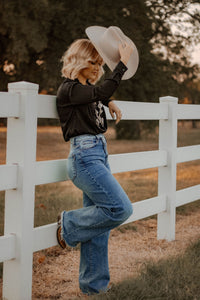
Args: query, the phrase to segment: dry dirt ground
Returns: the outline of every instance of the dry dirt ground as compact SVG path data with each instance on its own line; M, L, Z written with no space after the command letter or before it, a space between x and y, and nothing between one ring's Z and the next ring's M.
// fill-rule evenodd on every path
M183 216L178 215L176 229L176 238L173 242L168 242L164 240L157 240L156 233L157 222L156 219L143 220L134 222L135 230L128 230L121 232L118 230L112 230L109 242L109 256L111 283L117 283L130 277L137 276L148 261L157 261L163 258L167 258L173 256L180 255L191 243L200 238L200 210ZM34 254L33 265L33 295L32 300L40 299L45 300L51 300L55 299L66 300L82 297L79 289L78 282L79 256L79 250L64 251L57 246Z
M115 229L111 233L109 244L109 257L110 267L111 283L116 283L133 276L137 276L148 261L157 261L163 258L167 258L170 256L180 255L191 243L200 238L200 210L185 216L178 215L176 229L176 238L173 242L168 242L164 240L157 240L156 234L157 220L153 219L138 221L134 223L136 230L128 230L121 232ZM45 251L39 252L34 254L33 283L33 300L40 299L58 299L63 300L72 299L76 297L81 297L81 295L78 284L79 254L79 250L66 251L57 247L53 247Z

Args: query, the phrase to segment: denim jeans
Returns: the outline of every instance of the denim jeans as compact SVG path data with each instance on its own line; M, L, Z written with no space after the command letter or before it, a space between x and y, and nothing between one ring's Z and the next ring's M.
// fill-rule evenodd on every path
M96 135L83 135L70 139L71 148L67 164L67 169L69 177L77 187L83 191L83 208L69 211L63 211L61 217L62 236L68 245L74 247L80 242L81 244L81 251L79 277L80 290L84 293L91 294L106 291L110 279L108 263L108 240L110 230L123 223L132 213L132 205L128 197L120 185L111 173L108 161L108 157L105 137L101 134Z

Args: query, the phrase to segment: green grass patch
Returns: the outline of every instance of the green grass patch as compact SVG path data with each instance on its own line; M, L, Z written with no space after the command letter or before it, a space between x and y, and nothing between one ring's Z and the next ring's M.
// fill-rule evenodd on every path
M127 232L125 231L129 230L137 232L138 229L137 226L134 225L134 223L130 223L128 224L122 225L116 228L116 230L120 231L122 233Z
M200 200L197 200L197 201L183 205L179 207L178 206L176 210L177 214L182 215L187 215L193 213L191 212L195 212L200 209Z
M77 209L82 207L82 192L79 190L74 188L72 183L68 181L66 184L60 183L55 183L37 186L35 192L35 214L34 225L35 227L57 222L57 217L60 212L64 210L70 210Z
M200 144L200 128L195 128L196 129L191 128L191 126L188 127L186 123L186 126L184 127L179 126L178 129L178 139L177 141L178 147L188 146L192 145L196 145ZM199 127L199 125L197 126Z
M94 300L122 300L138 299L136 300L152 299L161 300L159 299L174 300L200 300L200 286L199 282L200 274L200 240L188 248L184 254L174 258L170 258L166 260L162 260L157 263L149 263L141 273L139 277L126 280L119 284L113 286L108 293L93 296L89 299Z

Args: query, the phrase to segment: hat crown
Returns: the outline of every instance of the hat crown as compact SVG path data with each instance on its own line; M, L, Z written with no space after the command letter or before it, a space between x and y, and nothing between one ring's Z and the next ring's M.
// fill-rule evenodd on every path
M125 41L133 47L133 52L131 55L127 64L128 69L123 76L122 79L128 79L134 75L138 67L139 59L137 48L133 42L129 37L125 35L119 27L115 26L111 26L107 28L100 26L91 26L85 29L87 35L100 55L112 72L120 60L119 44L122 43L122 45Z
M120 55L118 50L119 48L119 43L124 43L125 39L123 34L119 27L113 26L111 26L105 30L104 34L100 37L99 44L102 48L103 52L109 57L109 59L115 62L120 60Z

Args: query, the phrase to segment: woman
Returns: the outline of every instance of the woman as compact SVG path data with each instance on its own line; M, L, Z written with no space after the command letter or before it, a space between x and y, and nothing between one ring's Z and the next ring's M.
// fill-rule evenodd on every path
M67 246L75 247L80 241L81 245L81 249L79 282L81 291L86 294L92 294L106 291L110 280L108 262L108 245L109 231L124 222L132 213L132 205L127 195L111 173L108 161L108 157L106 145L106 140L103 134L107 129L106 117L103 105L108 106L112 117L116 116L116 124L121 120L121 112L114 102L109 99L120 84L121 78L127 69L126 65L133 50L131 46L125 42L124 45L119 44L119 51L121 59L112 73L101 85L97 86L93 85L103 74L103 61L89 39L81 39L75 41L64 54L63 61L62 75L66 78L58 89L57 98L57 108L63 133L64 141L70 141L70 152L67 163L68 176L76 186L83 191L83 208L71 211L63 211L60 216L58 224L57 237L59 245L63 248Z

